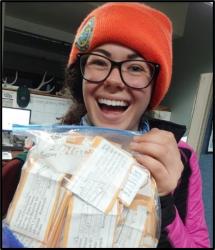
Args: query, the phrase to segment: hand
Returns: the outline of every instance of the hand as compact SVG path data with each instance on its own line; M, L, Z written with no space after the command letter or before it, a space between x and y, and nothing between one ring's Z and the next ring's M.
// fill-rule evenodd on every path
M146 134L134 137L130 145L131 150L135 152L134 156L139 163L143 166L150 171L156 182L158 190L160 196L166 195L175 190L182 173L183 169L183 165L178 147L174 135L170 132L153 128Z

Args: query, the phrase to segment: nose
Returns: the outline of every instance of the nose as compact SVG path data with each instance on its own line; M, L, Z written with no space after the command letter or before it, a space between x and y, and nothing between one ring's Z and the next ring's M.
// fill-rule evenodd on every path
M108 77L105 81L104 83L106 87L107 86L115 88L124 88L125 86L121 78L120 71L119 71L120 69L116 67L114 67L111 71Z

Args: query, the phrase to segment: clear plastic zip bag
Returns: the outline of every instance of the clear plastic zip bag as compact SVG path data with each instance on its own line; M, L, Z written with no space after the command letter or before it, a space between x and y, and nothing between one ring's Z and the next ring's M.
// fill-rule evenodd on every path
M83 247L112 247L125 248L134 247L156 247L160 234L160 205L155 182L148 171L136 161L129 149L129 144L137 132L84 126L65 126L59 125L47 126L31 125L29 126L14 126L13 133L17 135L26 136L32 141L33 147L29 150L26 162L23 167L19 184L7 214L6 221L7 225L21 242L27 247L70 247L74 248Z

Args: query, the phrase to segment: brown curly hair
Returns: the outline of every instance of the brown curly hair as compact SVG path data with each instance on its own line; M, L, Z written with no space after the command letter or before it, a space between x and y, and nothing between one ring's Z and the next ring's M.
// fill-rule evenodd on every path
M82 80L83 80L78 62L77 60L76 62L65 69L65 86L68 87L72 96L73 103L70 107L66 114L61 118L61 123L70 125L71 124L79 124L82 116L86 114L86 110L83 98L82 89Z

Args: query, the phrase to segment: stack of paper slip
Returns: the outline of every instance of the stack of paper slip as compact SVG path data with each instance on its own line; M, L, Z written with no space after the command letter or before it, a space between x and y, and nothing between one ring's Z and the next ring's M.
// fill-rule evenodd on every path
M156 186L148 171L138 164L131 154L110 141L100 136L90 137L74 133L62 137L54 136L44 144L35 145L29 153L22 172L19 184L5 220L9 227L26 247L103 247L156 247L158 239L159 221L156 191Z

